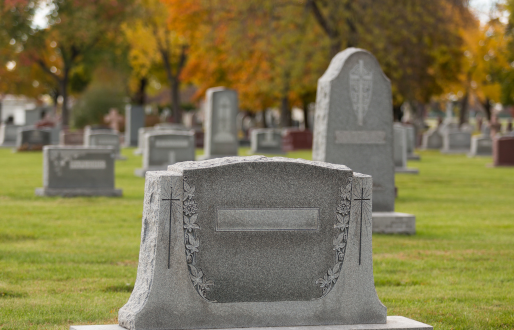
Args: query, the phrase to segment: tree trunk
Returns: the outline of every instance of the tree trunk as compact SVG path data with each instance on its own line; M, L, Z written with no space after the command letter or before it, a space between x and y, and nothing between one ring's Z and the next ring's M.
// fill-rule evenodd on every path
M144 106L146 102L146 97L145 93L146 87L148 83L148 78L144 77L139 80L139 86L138 90L134 96L133 99L134 104Z
M489 98L486 98L485 102L483 103L484 109L485 109L487 118L489 122L491 122L492 116L492 112L491 110L492 106Z
M287 93L283 96L282 95L281 104L281 126L282 128L287 127L292 127L291 114L289 107L289 102L288 98Z
M311 124L309 121L309 102L304 100L303 100L302 105L303 107L304 121L306 131L311 129Z
M402 115L401 104L399 105L393 105L393 121L401 121Z
M461 101L459 117L459 127L460 127L465 123L467 122L468 102L469 98L469 92L466 88L466 91Z
M67 88L69 80L69 69L64 69L63 77L60 81L59 85L60 87L60 93L62 97L62 106L61 117L62 129L67 129L69 126L69 119L68 98L68 93Z
M180 81L178 77L174 76L171 85L172 109L174 122L176 123L180 123L182 122L180 104L180 93L179 95L180 87Z

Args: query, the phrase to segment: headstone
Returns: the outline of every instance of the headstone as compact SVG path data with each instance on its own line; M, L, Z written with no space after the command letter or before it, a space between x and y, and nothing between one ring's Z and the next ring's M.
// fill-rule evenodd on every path
M200 159L208 159L229 156L234 156L238 154L238 144L237 135L236 118L238 111L238 97L236 91L222 87L217 87L208 89L206 95L205 126L205 131L204 154Z
M282 149L282 135L280 130L272 129L252 129L250 135L251 133L251 152L255 154L283 154L284 152Z
M481 134L484 136L489 136L490 138L491 132L490 127L491 126L483 124L481 130Z
M394 212L395 187L394 182L395 169L393 157L393 132L392 95L390 81L383 73L378 62L371 53L357 48L349 48L334 57L325 73L318 81L315 124L314 129L313 160L337 164L344 164L357 171L371 175L373 179L373 193L374 197L373 212L380 212L373 215L373 222L390 222L404 215ZM415 219L413 215L403 217L409 228L414 228ZM377 224L377 228L385 227ZM415 232L411 231L406 233L412 234Z
M404 124L405 130L406 128L407 140L407 159L410 160L420 160L420 156L414 153L415 152L416 144L416 134L414 126L409 124Z
M59 144L62 145L84 145L84 131L81 130L75 131L62 130L60 134L60 139Z
M134 146L138 146L138 129L145 126L145 114L143 106L132 105L128 105L125 110L125 143L127 147Z
M514 136L502 136L504 137L495 138L493 144L493 166L514 166Z
M107 132L99 133L93 131L86 136L86 140L84 142L84 146L91 146L112 147L115 151L116 159L121 160L127 159L120 154L120 138L118 133L111 133Z
M438 127L435 128L432 128L423 134L422 141L422 149L428 150L429 149L438 150L442 148L443 146L443 137Z
M469 153L471 146L471 133L466 131L448 130L443 134L443 147L441 150L442 153L448 153L446 154L455 153L465 153L465 154Z
M395 170L395 173L418 174L419 171L417 169L407 168L407 150L408 146L407 137L407 132L406 127L396 122L393 126L394 137L393 139L394 145L393 150Z
M35 124L46 116L50 111L50 109L43 107L37 106L39 107L37 107L33 109L29 109L25 110L25 126L35 125Z
M492 146L493 142L490 136L488 135L481 135L479 136L473 136L471 142L471 149L469 154L468 155L469 157L482 156L488 156L488 157L492 156Z
M122 196L122 191L114 188L114 161L115 153L113 149L109 147L89 147L67 146L45 146L43 153L43 188L36 189L36 195L43 196L64 196L68 197L79 196Z
M147 171L165 170L168 166L178 162L189 161L195 161L194 131L180 131L154 130L144 134L143 165L143 169L135 169L135 175L143 177Z
M123 122L124 120L123 116L121 116L116 108L112 108L109 110L109 114L104 116L104 122L108 123L110 128L116 132L120 132L120 126Z
M387 309L379 300L374 286L372 252L372 180L370 176L352 172L347 166L301 160L254 156L250 157L232 157L203 161L178 163L169 167L167 171L148 172L146 178L141 240L137 278L129 302L118 311L119 326L111 329L216 329L274 327L278 330L367 329L433 329L427 325L401 317L387 317ZM81 329L96 329L92 326Z
M17 134L16 145L16 151L41 151L45 145L51 145L51 134L50 130L46 129L38 129L28 126L30 127L24 127L18 128Z
M302 130L295 128L287 128L283 130L283 151L292 151L301 150L312 149L313 145L313 133L309 130Z
M18 130L21 126L12 124L7 124L4 123L0 124L0 147L14 147L16 143L17 132Z
M177 124L160 123L162 124L158 124L153 127L145 127L139 128L138 133L138 147L134 152L135 155L141 155L143 154L144 146L144 135L145 133L157 130L161 130L161 131L165 130L172 131L189 131L191 130L183 125Z

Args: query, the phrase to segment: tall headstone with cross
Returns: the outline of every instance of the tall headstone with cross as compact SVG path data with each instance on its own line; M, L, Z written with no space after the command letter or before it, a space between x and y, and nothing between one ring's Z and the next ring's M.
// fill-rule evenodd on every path
M143 177L147 171L165 170L168 166L179 162L195 160L194 131L178 131L154 130L144 134L143 138L144 142L143 157L143 168L135 170L135 175Z
M395 169L393 154L393 138L392 95L390 81L384 74L374 56L367 51L355 48L349 48L334 57L325 73L318 81L314 133L313 160L346 165L355 170L373 176L373 227L376 232L415 234L415 215L396 212L394 207L395 191L394 181Z
M222 87L218 87L208 89L206 95L205 124L204 122L205 131L204 154L200 159L207 159L224 157L229 156L236 156L238 153L238 145L236 119L238 111L238 97L236 91Z
M68 197L79 196L121 196L123 192L119 189L115 189L114 164L115 152L113 148L107 147L89 147L67 146L45 146L43 153L43 188L36 189L36 195L45 196L64 196Z
M119 326L111 329L219 329L265 327L287 327L291 330L312 326L311 330L321 330L336 324L338 329L433 329L428 325L400 317L387 317L386 307L379 300L374 286L372 254L372 177L351 171L347 166L296 159L254 157L231 157L203 161L178 163L169 167L167 171L147 172L146 179L138 273L131 297L118 313Z

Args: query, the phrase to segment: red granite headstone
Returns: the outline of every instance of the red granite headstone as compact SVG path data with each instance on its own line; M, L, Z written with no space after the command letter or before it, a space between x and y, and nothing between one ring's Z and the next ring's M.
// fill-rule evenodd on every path
M312 149L313 136L310 130L286 129L283 136L283 151L291 151L303 149Z
M514 136L503 136L494 140L493 145L493 162L494 166L514 166Z
M84 132L83 130L75 131L72 132L63 130L60 133L59 145L83 145L84 143Z

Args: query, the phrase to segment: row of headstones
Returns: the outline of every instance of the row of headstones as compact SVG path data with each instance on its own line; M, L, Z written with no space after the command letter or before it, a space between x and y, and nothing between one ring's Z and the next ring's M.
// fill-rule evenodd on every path
M435 149L447 154L456 153L467 153L469 157L486 156L493 156L493 166L514 166L514 133L510 132L502 136L497 135L492 138L488 127L484 126L480 135L476 136L472 136L471 130L459 129L457 124L444 124L439 127L432 128L423 134L422 149Z
M59 142L60 127L46 127L38 128L34 126L25 126L1 123L0 128L0 147L5 147L14 148L18 151L41 151L44 146L47 145L58 144Z
M401 216L394 212L394 176L392 104L391 86L374 57L366 51L350 48L338 54L318 82L316 117L314 133L313 161L275 157L229 157L177 163L168 167L168 171L149 171L146 178L138 272L133 292L128 302L118 313L119 326L109 326L108 329L216 329L266 327L287 327L314 326L321 330L335 324L338 329L432 329L431 326L401 317L387 317L387 309L378 298L373 281L372 236L376 213L386 213L393 218ZM208 123L206 134L210 140L223 143L225 147L206 144L206 157L223 155L237 150L235 131L222 127L207 113ZM228 109L234 99L219 97L222 108ZM70 329L103 329L90 326Z

